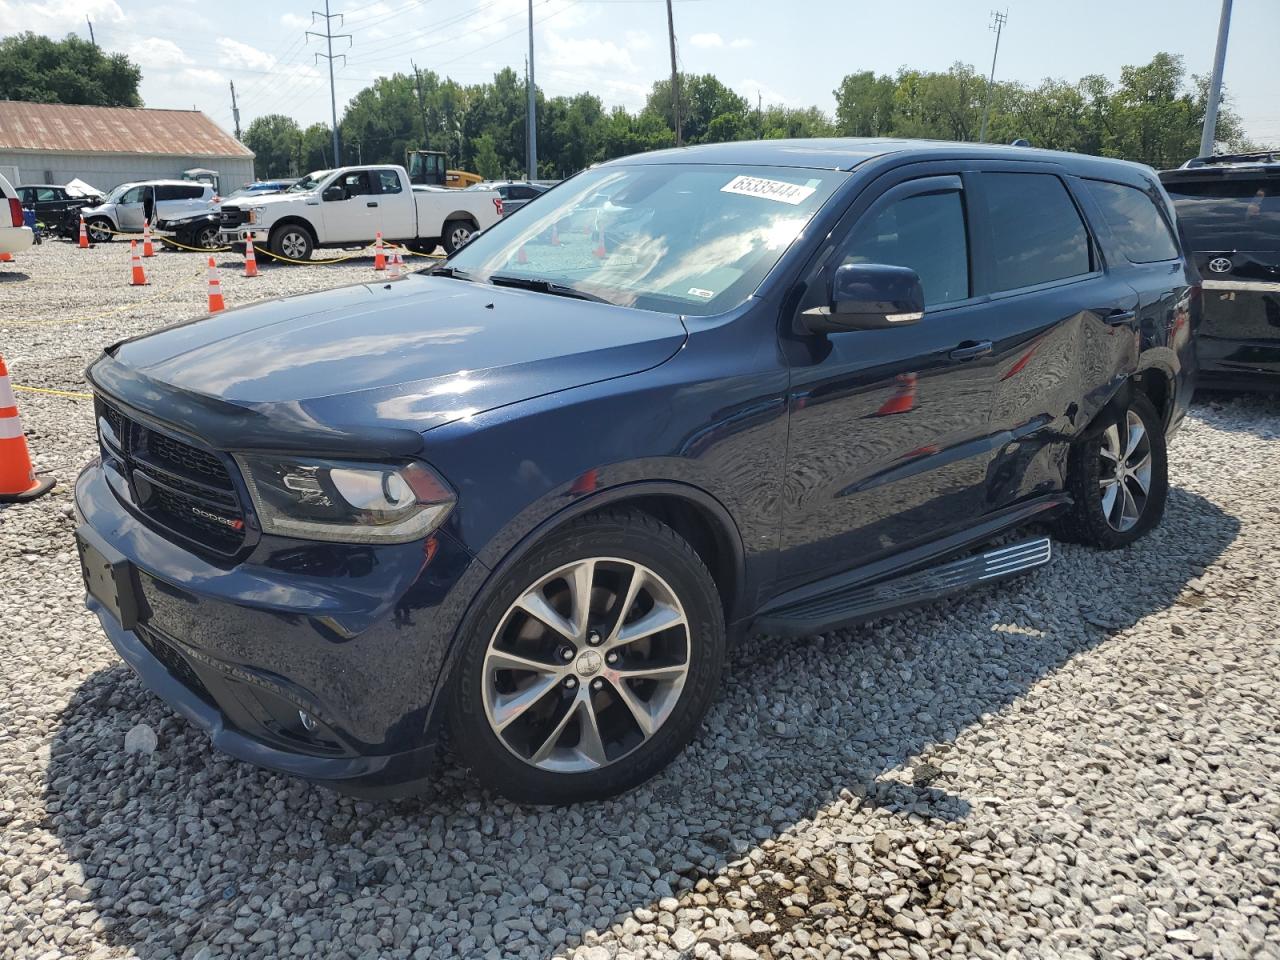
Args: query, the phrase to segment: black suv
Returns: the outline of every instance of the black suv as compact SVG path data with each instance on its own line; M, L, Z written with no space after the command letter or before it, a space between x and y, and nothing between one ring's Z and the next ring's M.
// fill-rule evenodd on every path
M1202 386L1236 390L1280 390L1280 152L1263 152L1195 159L1176 170L1163 171L1159 176L1174 202L1185 250L1202 277L1204 322L1197 341Z
M754 631L807 635L1048 563L1051 543L1041 532L1013 541L1011 530L1048 520L1058 536L1104 548L1124 547L1159 523L1166 500L1166 438L1183 417L1192 388L1198 292L1178 246L1169 203L1153 172L1136 164L1028 149L913 141L852 139L728 143L644 154L591 167L490 228L442 263L397 283L383 281L245 307L113 345L90 368L102 455L77 480L78 537L89 599L112 643L145 683L236 757L366 794L409 790L428 770L442 726L483 782L514 798L556 803L612 794L652 776L692 738L716 694L728 645Z
M20 202L23 208L34 212L38 220L46 225L51 232L57 232L63 223L73 219L78 223L79 212L83 209L96 205L97 200L69 192L65 186L45 184L23 185L16 188Z

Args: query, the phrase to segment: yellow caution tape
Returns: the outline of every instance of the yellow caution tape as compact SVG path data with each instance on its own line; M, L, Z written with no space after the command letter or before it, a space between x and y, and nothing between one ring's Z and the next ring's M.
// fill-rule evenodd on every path
M93 399L92 394L80 392L59 390L50 388L33 387L16 384L12 384L13 390L52 395L76 399Z

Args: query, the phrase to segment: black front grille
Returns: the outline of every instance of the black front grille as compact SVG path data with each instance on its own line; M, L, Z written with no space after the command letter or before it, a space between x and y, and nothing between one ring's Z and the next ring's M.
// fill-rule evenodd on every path
M204 548L222 554L234 554L245 543L244 511L227 465L221 457L143 425L102 400L97 402L99 416L108 423L110 434L100 430L103 455L117 461L129 482L136 505L153 523Z
M135 634L151 654L157 658L173 676L207 702L214 702L206 686L186 658L162 638L158 632L143 624L135 626Z
M223 228L231 228L236 227L248 221L248 212L237 207L223 205L220 210L220 226Z

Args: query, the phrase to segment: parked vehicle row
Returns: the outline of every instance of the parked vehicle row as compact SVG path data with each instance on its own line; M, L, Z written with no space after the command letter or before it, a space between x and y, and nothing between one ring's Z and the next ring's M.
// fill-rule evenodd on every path
M357 793L408 792L427 777L442 730L485 784L518 800L561 803L611 795L651 777L692 739L716 694L728 645L755 632L809 635L1049 563L1051 543L1040 531L1012 537L1030 522L1048 522L1055 536L1110 550L1134 542L1161 521L1167 492L1166 439L1181 423L1195 382L1194 334L1203 300L1174 230L1172 206L1152 171L1134 164L1048 151L920 141L850 139L714 144L598 164L500 221L486 193L412 191L397 166L322 171L239 212L273 237L304 236L289 254L370 237L369 210L402 216L391 238L433 241L462 210L485 230L439 265L397 284L367 284L242 308L110 346L90 368L101 451L76 482L77 535L90 604L119 653L148 685L233 756Z

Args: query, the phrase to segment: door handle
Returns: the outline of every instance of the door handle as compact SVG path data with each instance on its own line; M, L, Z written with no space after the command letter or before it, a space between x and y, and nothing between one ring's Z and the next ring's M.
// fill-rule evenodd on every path
M1126 310L1121 310L1117 309L1110 312L1104 319L1108 325L1117 326L1126 324L1136 319L1136 311L1132 309Z
M989 341L965 341L949 352L949 357L953 360L966 361L989 355L993 350L993 343Z
M367 202L366 206L369 207L376 207L378 206L378 202L374 201L369 201L371 202Z

